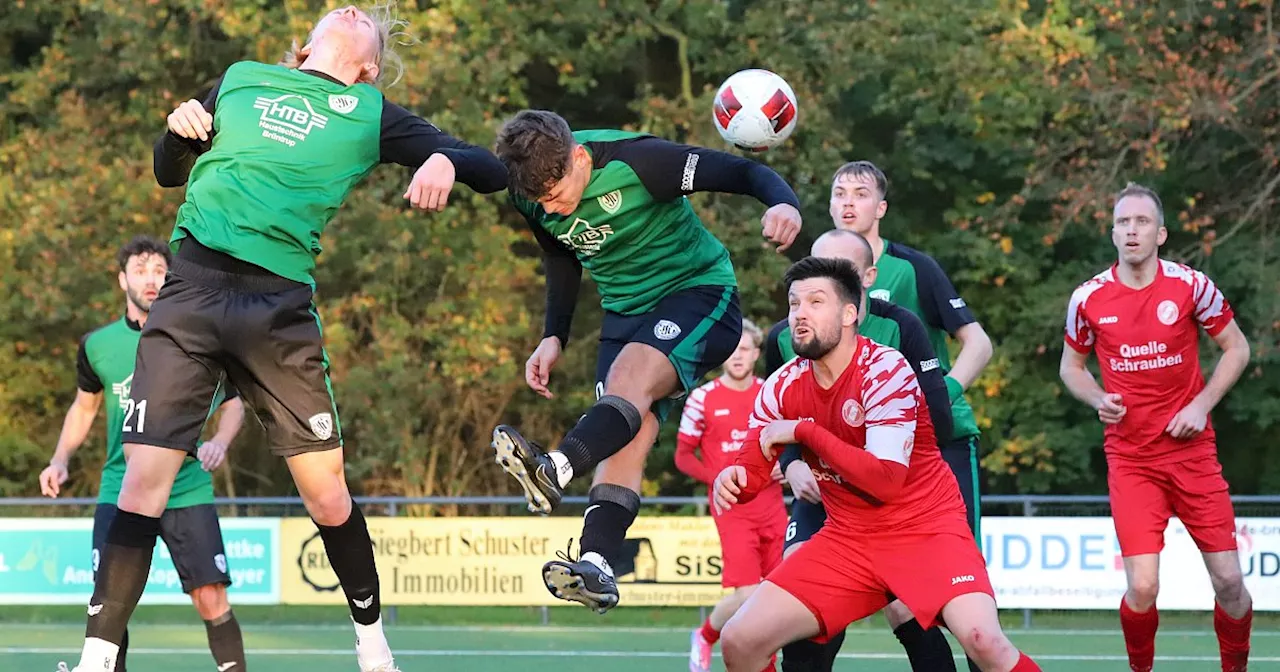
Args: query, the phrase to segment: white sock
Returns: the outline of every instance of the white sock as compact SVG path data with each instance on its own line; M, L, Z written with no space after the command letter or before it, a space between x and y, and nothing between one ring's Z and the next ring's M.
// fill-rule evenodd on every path
M359 665L362 671L372 670L392 662L392 654L384 633L381 617L371 625L364 625L353 622L356 634L356 646Z
M551 451L548 454L556 471L558 483L561 488L565 488L574 476L573 469L569 462L568 458L560 451Z
M599 553L593 552L587 552L582 555L580 560L592 563L602 570L612 578L614 575L613 570L607 560L602 557Z
M111 643L99 638L86 638L80 662L76 669L82 672L105 670L109 671L114 669L119 651L119 645Z

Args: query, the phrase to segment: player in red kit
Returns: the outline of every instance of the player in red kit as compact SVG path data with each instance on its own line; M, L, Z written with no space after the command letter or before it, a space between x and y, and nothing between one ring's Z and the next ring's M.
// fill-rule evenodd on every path
M829 517L821 530L773 571L724 628L721 643L728 672L759 672L778 648L798 639L824 640L854 622L883 609L895 595L926 630L937 622L949 627L971 659L985 672L1023 672L1041 669L1003 635L984 559L974 541L956 479L940 454L924 398L910 364L900 352L856 334L862 287L858 271L845 259L807 257L786 271L793 343L797 357L770 375L757 399L748 437L734 464L721 471L715 483L715 504L723 510L748 503L772 483L772 466L785 444L802 443Z
M692 391L684 407L675 458L677 468L687 475L710 486L723 468L733 463L747 436L749 420L763 380L754 375L754 366L760 355L763 331L757 326L744 318L742 336L736 351L724 364L722 376ZM721 542L722 586L735 590L718 603L701 627L694 630L691 636L690 672L709 672L711 665L711 649L718 639L720 631L768 573L781 562L788 518L780 483L781 469L773 473L774 483L751 502L724 514L713 514ZM694 454L700 450L701 459Z
M1119 262L1078 287L1070 298L1060 376L1073 395L1096 409L1103 424L1112 515L1129 585L1120 607L1121 623L1132 671L1152 670L1158 617L1156 606L1159 558L1169 517L1177 515L1202 553L1216 596L1214 620L1224 672L1246 670L1252 617L1251 597L1244 586L1235 537L1234 511L1216 452L1215 435L1208 415L1244 371L1251 351L1227 301L1208 276L1184 265L1160 259L1157 251L1167 238L1159 196L1149 189L1131 183L1116 198L1112 239L1119 253ZM1207 385L1199 363L1199 330L1201 326L1224 351ZM1098 355L1103 384L1100 388L1085 363L1091 350Z

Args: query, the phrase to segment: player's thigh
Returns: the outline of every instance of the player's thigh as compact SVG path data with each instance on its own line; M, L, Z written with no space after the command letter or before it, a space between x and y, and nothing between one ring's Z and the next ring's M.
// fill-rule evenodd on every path
M740 588L758 584L767 573L762 558L762 541L750 520L732 512L716 517L715 521L721 546L721 560L722 566L721 583L724 588Z
M843 537L829 529L825 529L788 556L767 578L767 582L784 590L807 607L819 623L819 633L812 638L822 643L844 630L850 623L867 617L883 609L889 602L884 583L875 576L870 555L860 543Z
M1169 484L1161 470L1146 466L1118 464L1108 464L1108 484L1111 513L1122 555L1126 557L1159 553L1164 547L1164 535L1172 510Z
M225 364L232 383L263 424L273 453L286 457L307 452L331 450L341 445L341 427L329 375L329 359L324 347L321 323L313 304L310 287L299 285L292 289L270 293L240 293L236 302L229 310L228 320L235 325L235 337L228 340Z
M1234 509L1230 497L1229 487L1222 473L1222 466L1215 455L1200 457L1166 466L1172 485L1170 492L1173 512L1184 525L1202 553L1218 553L1237 550Z
M802 499L796 498L793 502L789 521L784 536L784 557L792 552L792 548L809 540L822 528L826 521L827 516L824 507L820 504L815 504Z
M901 600L925 629L933 625L945 606L957 597L973 593L994 596L982 554L974 543L964 521L957 516L956 520L939 526L940 532L889 536L868 542L875 550L875 569L893 595Z
M231 582L223 539L216 507L212 504L198 504L192 506L167 510L162 514L160 536L168 548L169 552L185 593L190 593L197 588L209 585L229 586Z
M96 582L97 574L107 541L108 532L112 522L118 512L118 508L114 504L100 503L95 506L92 533L91 567L94 579Z
M216 356L221 351L219 318L225 306L225 299L222 292L172 274L159 293L140 336L133 375L119 384L124 413L121 439L126 444L142 444L182 450L193 454L223 373Z
M808 605L789 591L769 581L765 581L756 588L725 626L722 636L722 648L745 645L766 655L793 641L821 636L822 632L818 617Z
M981 543L979 525L981 513L980 508L979 463L976 437L962 437L943 443L940 451L944 460L951 469L956 479L966 510L966 515L970 528L978 542Z

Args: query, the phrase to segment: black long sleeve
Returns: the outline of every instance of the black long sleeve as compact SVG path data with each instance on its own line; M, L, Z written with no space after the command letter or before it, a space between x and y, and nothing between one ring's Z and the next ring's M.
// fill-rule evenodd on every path
M492 152L484 148L466 143L445 133L435 126L398 105L384 100L382 115L380 145L381 161L416 168L422 165L433 153L443 154L453 163L457 180L479 193L493 193L505 188L507 183L507 175L505 167Z
M199 156L211 148L213 137L217 129L213 128L209 133L209 139L205 141L184 138L168 130L157 139L153 151L153 172L159 185L166 188L182 186L186 183L193 165ZM216 102L223 77L219 77L201 103L209 114L214 114Z
M630 165L646 188L656 200L667 201L698 192L717 192L752 196L767 206L785 203L799 208L798 197L782 177L764 164L731 154L705 148L680 144L649 136L623 142L599 143L608 146L607 151L595 157L595 163L600 166L611 160L620 160Z
M546 311L543 338L555 336L559 339L562 348L567 346L579 291L581 285L582 265L573 252L559 243L544 229L526 216L526 221L544 252L544 269L546 280Z

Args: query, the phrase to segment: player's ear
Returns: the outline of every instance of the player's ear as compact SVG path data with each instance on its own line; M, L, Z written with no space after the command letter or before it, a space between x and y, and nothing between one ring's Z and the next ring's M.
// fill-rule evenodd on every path
M865 290L873 287L878 276L878 268L875 266L870 266L865 272L863 276L862 285Z
M1166 242L1167 238L1167 229L1163 224L1158 228L1157 237L1157 246L1162 246Z
M842 318L842 326L846 328L855 327L858 322L858 306L854 304L850 303L845 305Z
M377 80L380 69L378 63L370 62L363 65L359 76L358 81L370 84L374 84Z
M887 200L882 199L877 206L876 213L876 220L882 219L885 215L887 211L888 205Z
M126 291L128 290L127 277L126 273L123 270L118 273L118 279L119 285L121 290Z

